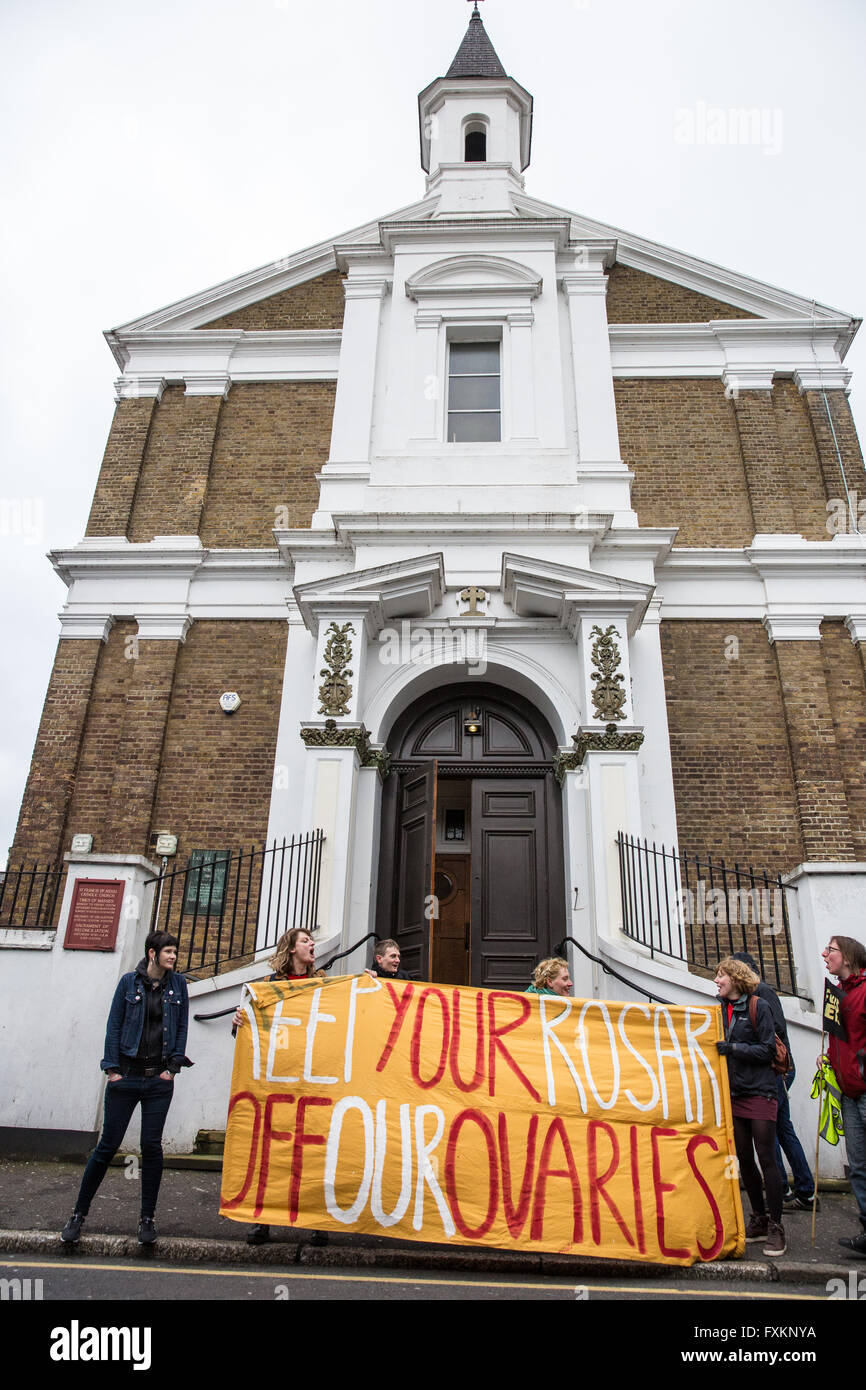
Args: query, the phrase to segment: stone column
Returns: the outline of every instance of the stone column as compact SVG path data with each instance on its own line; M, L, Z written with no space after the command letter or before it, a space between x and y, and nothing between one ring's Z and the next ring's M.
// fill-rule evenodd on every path
M820 639L820 618L790 619L766 618L764 624L775 649L793 770L805 858L811 861L843 861L855 858L850 826L846 792L825 676Z

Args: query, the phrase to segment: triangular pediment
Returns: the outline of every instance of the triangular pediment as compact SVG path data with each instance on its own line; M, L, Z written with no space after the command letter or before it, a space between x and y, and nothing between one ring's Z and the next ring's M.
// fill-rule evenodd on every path
M569 217L572 240L616 240L616 264L679 287L725 307L742 310L741 316L773 319L848 320L852 325L848 341L852 338L857 325L852 315L694 256L539 199L518 194L513 200L520 217ZM684 322L680 317L667 321ZM617 320L609 313L609 323ZM696 322L708 321L700 317Z
M374 639L387 623L412 618L427 618L442 602L445 591L444 555L437 553L404 560L388 565L334 574L293 587L295 600L307 627L315 636L322 620L341 615L356 615L363 621L369 636Z
M504 552L502 559L502 588L504 599L518 618L556 619L567 631L574 632L582 616L589 614L623 618L631 635L638 630L654 593L654 586L601 573L597 571Z

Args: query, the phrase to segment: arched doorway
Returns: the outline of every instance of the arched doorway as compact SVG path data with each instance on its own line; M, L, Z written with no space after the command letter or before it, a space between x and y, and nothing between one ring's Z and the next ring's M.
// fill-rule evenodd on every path
M552 771L556 740L545 718L527 700L500 687L469 683L426 694L397 719L387 743L393 761L383 794L376 934L399 941L405 967L413 976L453 984L525 988L533 966L565 933L561 794Z

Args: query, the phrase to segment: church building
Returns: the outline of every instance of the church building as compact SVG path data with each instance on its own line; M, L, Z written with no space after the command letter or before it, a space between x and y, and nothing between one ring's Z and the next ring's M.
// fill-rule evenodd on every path
M844 362L858 319L531 197L524 178L532 157L533 97L501 63L476 6L452 64L417 99L423 195L418 202L108 332L118 369L116 410L84 538L50 558L68 587L56 657L0 907L0 946L20 993L92 986L95 1014L76 1044L99 1051L109 990L136 962L151 922L180 934L195 1014L234 1007L242 981L260 978L277 931L299 919L315 928L319 960L344 951L339 970L366 966L374 936L396 938L409 974L432 981L523 990L538 959L566 949L578 997L709 1002L718 957L745 947L783 991L795 1049L808 1071L821 1039L822 949L833 930L862 938L866 882L866 547L849 500L865 487ZM222 1126L232 1051L225 1020L196 1021L188 1052L201 1062L169 1119L168 1141L187 1150L199 1129ZM98 1126L100 1077L77 1078L67 1097L22 1096L5 1106L0 1126L71 1132ZM67 949L77 881L123 883L114 952ZM54 908L32 916L38 891Z

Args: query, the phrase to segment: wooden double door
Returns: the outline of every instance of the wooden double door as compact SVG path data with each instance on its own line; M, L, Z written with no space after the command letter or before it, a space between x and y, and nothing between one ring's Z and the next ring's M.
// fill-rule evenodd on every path
M453 709L437 724L434 711L424 727L428 746L434 736L447 743L443 757L408 765L401 760L390 779L383 813L377 933L399 941L404 966L412 976L443 983L525 989L536 961L548 955L565 934L561 797L544 744L534 732L525 712L506 706L510 738L519 746L502 748L504 732L494 726L504 715L487 696L483 708L488 728L463 747ZM444 816L443 806L460 802L463 815ZM494 754L485 768L485 732ZM462 719L462 700L455 711Z

